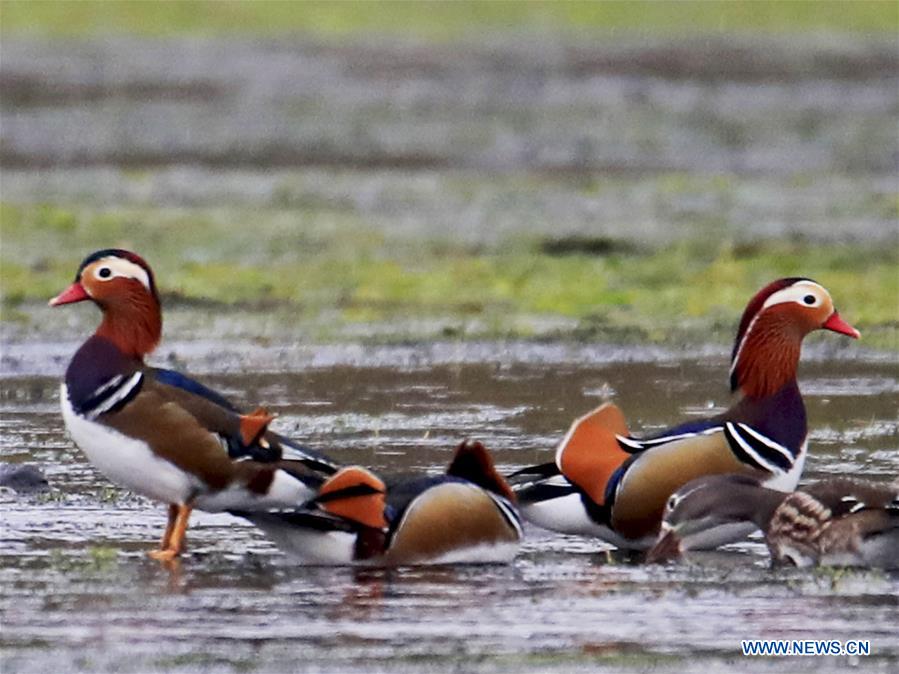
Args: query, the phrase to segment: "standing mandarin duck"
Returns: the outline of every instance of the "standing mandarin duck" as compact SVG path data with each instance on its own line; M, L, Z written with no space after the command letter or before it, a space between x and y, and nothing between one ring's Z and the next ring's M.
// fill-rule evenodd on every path
M498 474L486 449L478 442L461 443L445 475L400 480L389 484L366 469L358 466L345 467L325 481L317 495L301 508L250 512L234 512L255 524L281 548L306 563L339 565L358 564L387 566L423 564L476 563L498 563L511 561L517 552L522 535L521 523L514 505L514 496L503 478Z
M68 367L59 393L63 417L71 437L97 468L112 481L169 505L169 521L159 549L150 553L155 559L170 560L180 553L191 510L221 511L238 507L246 509L293 504L313 496L324 478L338 468L326 457L268 430L273 417L261 409L244 415L224 397L181 373L147 366L143 359L156 348L161 336L161 309L152 271L142 258L126 250L110 249L94 252L81 263L74 282L48 304L55 306L90 300L102 310L102 321L94 334L79 348Z
M899 569L899 485L888 485L849 479L831 479L812 484L788 494L764 487L760 477L732 474L708 476L691 481L672 495L667 504L658 542L649 552L647 560L651 562L678 556L687 550L702 547L708 531L723 527L748 525L763 532L773 560L789 562L801 567L815 565L858 566Z
M762 471L766 487L788 492L795 488L805 461L807 442L806 412L796 379L802 339L813 330L826 329L858 339L859 333L839 316L826 289L807 278L785 278L769 284L753 297L742 316L732 353L729 384L738 397L728 411L708 419L694 420L649 437L637 438L629 433L623 413L611 402L576 420L556 450L554 462L524 469L510 476L524 518L544 528L569 533L596 536L624 549L645 549L655 542L667 498L678 488L701 475ZM738 532L727 528L708 532L711 546L742 537Z

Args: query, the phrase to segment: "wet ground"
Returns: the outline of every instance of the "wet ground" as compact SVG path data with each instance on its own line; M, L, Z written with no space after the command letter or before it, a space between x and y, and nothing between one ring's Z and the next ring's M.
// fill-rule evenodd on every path
M2 361L2 461L38 464L49 478L51 491L27 496L5 493L0 504L2 535L0 575L4 671L234 672L333 671L543 672L614 671L709 672L726 668L784 672L784 660L749 660L739 655L741 638L870 639L873 655L862 659L806 658L789 662L790 671L895 671L899 660L899 576L870 571L770 569L762 544L750 541L715 553L695 554L683 565L647 567L605 552L602 543L528 528L524 547L512 566L377 570L298 568L243 522L226 515L196 514L190 534L190 551L173 574L145 557L164 525L163 508L111 486L89 466L65 435L57 406L58 378L72 343L8 345ZM231 345L172 343L162 349L158 361L187 358L203 379L245 405L264 402L280 415L276 426L347 462L360 462L379 470L439 471L461 437L484 440L505 472L547 458L572 417L610 397L623 407L638 428L652 429L726 406L725 355L717 346L686 352L590 345L438 343L419 347L256 347L242 351ZM899 475L899 371L893 357L852 349L833 350L822 339L807 349L801 379L811 422L811 449L805 480L838 474L885 480Z

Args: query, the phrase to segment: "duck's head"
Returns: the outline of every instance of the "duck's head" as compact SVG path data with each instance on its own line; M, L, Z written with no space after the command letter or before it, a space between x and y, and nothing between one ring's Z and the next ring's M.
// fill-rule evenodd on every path
M843 320L835 308L830 295L824 287L809 278L793 277L774 281L762 289L751 299L742 316L733 348L730 375L731 390L739 390L749 397L761 397L772 394L795 377L802 339L811 332L821 328L856 338L860 337L859 331Z
M104 318L96 333L113 341L124 353L140 358L151 352L157 345L161 336L161 309L152 271L147 263L139 256L129 251L118 249L104 249L91 254L81 263L73 283L48 303L52 307L89 300L93 301L103 312Z

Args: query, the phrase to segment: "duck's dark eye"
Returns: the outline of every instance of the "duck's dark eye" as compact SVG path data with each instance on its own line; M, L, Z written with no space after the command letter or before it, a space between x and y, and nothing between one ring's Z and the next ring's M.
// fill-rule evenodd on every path
M112 277L112 272L110 268L107 267L103 267L98 270L98 276L104 279Z
M816 297L813 295L809 294L804 297L803 300L806 305L814 305L816 301Z

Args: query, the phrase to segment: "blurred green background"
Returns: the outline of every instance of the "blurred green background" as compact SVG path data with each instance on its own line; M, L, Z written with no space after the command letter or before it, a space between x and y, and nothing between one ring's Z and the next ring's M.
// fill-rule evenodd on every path
M230 317L223 334L323 341L506 337L668 342L728 341L746 300L765 283L781 275L811 275L830 289L844 316L863 330L867 346L899 349L899 206L895 186L899 4L892 2L35 2L6 0L0 6L2 85L0 252L3 330L8 339L58 334L73 328L42 305L71 279L82 257L99 247L122 246L138 251L154 266L175 336L200 331L214 317Z
M789 32L823 30L877 32L890 32L899 29L899 13L894 2L862 0L842 1L739 0L631 1L608 2L584 1L558 2L515 0L486 2L474 0L434 1L329 2L325 1L170 1L122 0L63 2L24 0L4 0L2 22L4 32L72 35L122 33L163 36L181 33L204 35L239 32L268 33L310 32L331 35L394 33L438 39L457 39L475 32L491 32L499 30L628 30L669 32L744 31Z

